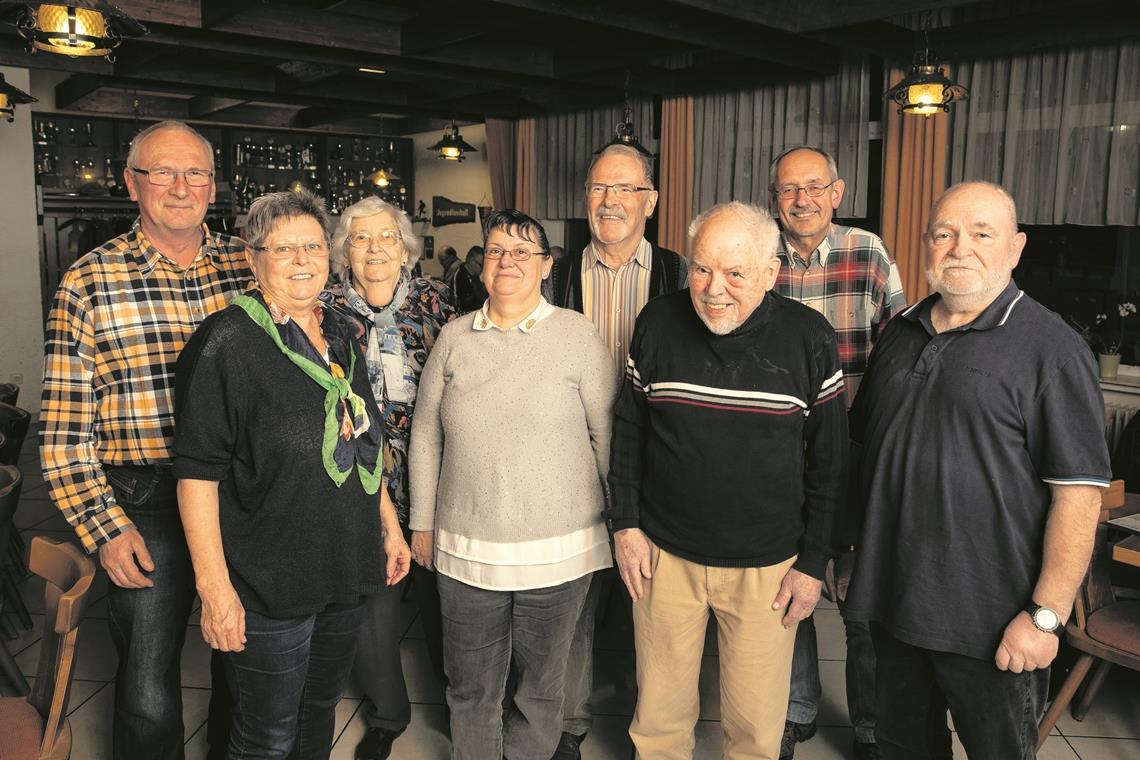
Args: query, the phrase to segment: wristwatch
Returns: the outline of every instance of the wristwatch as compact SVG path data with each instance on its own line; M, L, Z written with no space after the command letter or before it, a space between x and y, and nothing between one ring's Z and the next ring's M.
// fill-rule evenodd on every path
M1041 632L1054 634L1060 637L1062 633L1063 628L1059 614L1053 609L1039 605L1031 600L1024 610L1029 614L1034 626Z

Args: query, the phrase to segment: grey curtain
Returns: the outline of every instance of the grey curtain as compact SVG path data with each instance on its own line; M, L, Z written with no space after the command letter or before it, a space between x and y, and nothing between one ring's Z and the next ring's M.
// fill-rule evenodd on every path
M986 180L999 183L1012 192L1018 204L1020 221L1035 224L1139 225L1140 217L1140 42L1123 43L1047 52L955 64L958 81L970 89L970 100L954 106L950 167L951 181Z
M615 125L623 120L623 107L620 103L608 108L535 118L535 217L542 219L584 218L586 214L583 191L587 168L595 151L614 138ZM656 155L658 151L658 140L653 137L656 115L653 100L644 99L632 101L634 129L642 145Z
M769 162L789 147L805 144L821 147L833 155L848 189L836 215L843 217L861 217L867 214L869 115L869 70L865 57L846 57L838 74L822 79L695 97L695 185L692 210L694 215L714 204L734 200L767 206Z

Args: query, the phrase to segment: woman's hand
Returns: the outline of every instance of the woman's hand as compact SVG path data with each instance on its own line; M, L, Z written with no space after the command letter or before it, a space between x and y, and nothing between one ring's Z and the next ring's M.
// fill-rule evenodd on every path
M412 558L423 567L429 570L434 570L434 531L412 531Z
M202 601L201 614L201 629L204 640L211 648L226 652L241 652L246 641L244 608L234 588L228 580L212 590L198 589Z
M387 586L393 586L400 582L409 572L411 560L411 551L400 530L385 530L383 538L384 549L387 559Z

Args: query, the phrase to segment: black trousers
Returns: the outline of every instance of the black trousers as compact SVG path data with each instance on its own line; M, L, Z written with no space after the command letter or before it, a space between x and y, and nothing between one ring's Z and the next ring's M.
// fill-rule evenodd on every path
M879 624L871 624L877 662L876 677L877 724L875 737L886 760L942 760L951 758L951 737L946 719L947 709L970 760L1033 760L1036 756L1037 726L1046 706L1049 669L1018 673L999 670L992 659L983 660L967 656L924 649L897 640Z

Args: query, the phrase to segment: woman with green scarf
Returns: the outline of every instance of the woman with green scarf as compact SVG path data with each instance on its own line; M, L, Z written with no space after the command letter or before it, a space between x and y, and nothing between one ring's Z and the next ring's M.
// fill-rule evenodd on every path
M318 302L329 268L328 219L320 200L305 192L268 194L256 200L249 210L247 255L257 286L202 323L180 356L176 372L175 470L181 514L202 606L201 631L209 646L222 652L234 710L227 756L328 758L333 738L334 711L347 682L363 612L363 597L399 582L409 571L409 553L393 506L382 485L383 426L359 346L360 325Z

